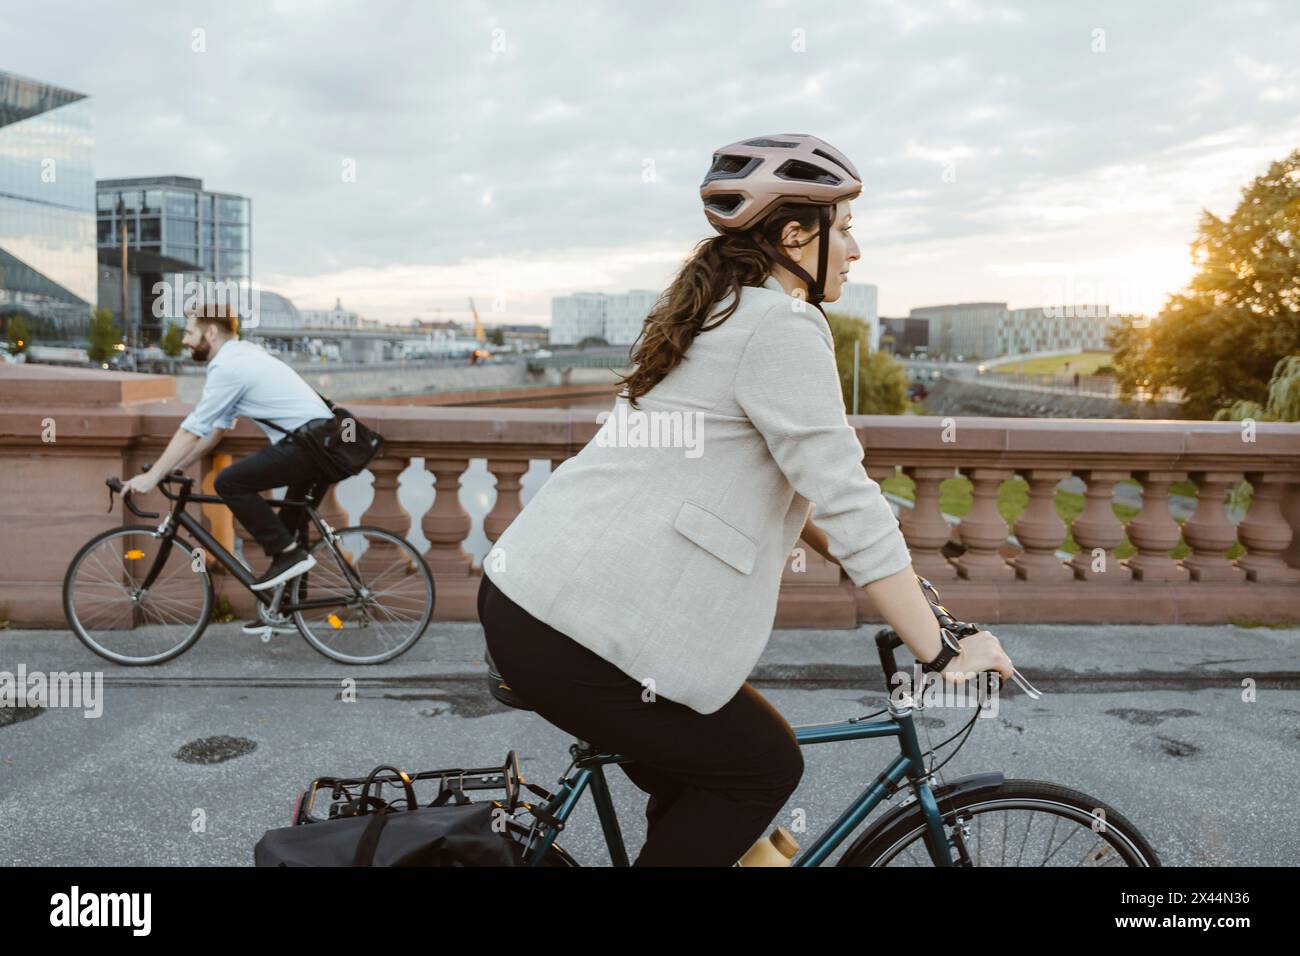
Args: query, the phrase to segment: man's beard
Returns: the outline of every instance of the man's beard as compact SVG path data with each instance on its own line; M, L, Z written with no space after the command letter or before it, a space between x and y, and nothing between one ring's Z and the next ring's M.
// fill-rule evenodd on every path
M196 346L191 349L191 357L194 362L199 363L205 363L209 360L211 352L211 347L209 341L203 340Z

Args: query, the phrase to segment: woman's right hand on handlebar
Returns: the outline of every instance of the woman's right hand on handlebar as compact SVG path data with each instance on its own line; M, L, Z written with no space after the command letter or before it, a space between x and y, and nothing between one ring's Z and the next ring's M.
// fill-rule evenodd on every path
M941 673L945 680L954 683L964 682L972 676L987 671L996 671L1005 679L1011 679L1014 667L1011 660L1004 650L998 638L988 630L982 630L960 641L962 652L951 660Z

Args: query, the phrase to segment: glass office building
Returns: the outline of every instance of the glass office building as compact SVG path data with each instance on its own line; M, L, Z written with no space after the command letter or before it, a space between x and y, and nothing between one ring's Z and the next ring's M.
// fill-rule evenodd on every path
M251 284L251 201L244 196L203 190L202 179L175 176L98 180L96 193L98 244L101 249L120 248L122 227L125 223L129 248L145 250L195 265L198 275L219 282L233 281L246 290Z
M56 331L83 333L97 299L97 266L95 242L94 137L90 102L86 95L0 70L0 315L22 311L36 319L36 334L47 335Z

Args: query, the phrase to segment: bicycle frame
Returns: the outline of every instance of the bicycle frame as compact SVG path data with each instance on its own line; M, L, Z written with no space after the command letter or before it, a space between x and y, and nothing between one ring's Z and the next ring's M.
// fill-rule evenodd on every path
M863 792L839 817L791 862L791 866L820 866L881 803L902 788L902 779L909 778L927 823L925 841L931 857L937 866L952 866L955 846L947 836L934 792L926 780L927 772L913 722L911 701L896 702L890 697L890 719L867 721L860 717L822 724L799 725L792 728L799 746L897 736L901 751ZM628 857L603 767L628 762L627 758L589 749L575 751L576 774L567 778L545 809L563 824L573 812L584 791L590 786L613 866L629 866ZM544 826L545 835L535 846L530 845L524 856L531 866L537 866L558 835L559 828Z
M178 531L183 528L265 606L272 607L275 591L251 591L255 578L244 565L193 517L185 510L188 503L226 504L219 496L191 494L189 479L180 480L181 488L178 494L169 494L163 483L158 488L174 505L159 527L162 542L169 545L178 535ZM307 515L327 543L345 577L358 593L364 586L347 561L343 560L336 550L333 531L315 511L312 500L292 501L285 499L267 499L272 506L305 508ZM282 614L318 608L348 606L351 602L334 597L309 600L298 603L280 601L279 610ZM142 590L148 590L160 574L171 552L170 548L162 547L142 583ZM141 512L127 499L128 508L140 517L159 517L156 513Z

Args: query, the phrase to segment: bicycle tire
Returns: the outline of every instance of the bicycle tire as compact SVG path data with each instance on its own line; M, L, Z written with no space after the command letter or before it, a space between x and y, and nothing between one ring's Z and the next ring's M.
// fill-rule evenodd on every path
M334 531L336 540L350 534L362 534L386 539L389 543L405 552L411 568L427 587L427 602L415 630L397 646L381 654L362 658L338 653L314 635L312 625L298 609L292 614L300 632L309 645L325 656L339 663L361 665L378 664L393 660L406 652L418 642L430 625L436 602L436 587L433 577L421 555L404 537L384 529L372 526L354 526ZM321 538L309 549L321 567L332 568L337 573L336 559L327 546L326 540ZM294 601L304 600L304 589L311 588L311 580L319 580L320 572L311 569L293 582Z
M1157 855L1146 839L1126 817L1114 808L1079 791L1044 781L1011 779L989 788L968 791L949 797L936 793L940 810L948 828L967 810L967 818L1003 810L1029 810L1072 819L1078 824L1097 819L1096 811L1103 811L1104 831L1115 839L1104 841L1127 866L1161 867ZM909 850L926 865L933 865L924 843L925 820L919 806L912 804L899 808L862 834L844 853L836 866L886 866ZM1025 843L1033 824L1031 820L1025 834Z
M141 534L158 539L162 537L154 526L128 525L110 529L91 538L74 556L65 573L62 589L63 610L69 627L82 643L99 656L109 661L127 666L149 666L173 659L192 647L203 634L210 620L215 598L212 582L207 570L193 572L201 578L203 589L203 604L201 614L188 635L172 649L161 654L138 658L114 652L102 647L87 633L75 608L75 576L82 562L97 546L114 537L123 537L134 534ZM174 536L171 543L185 554L184 560L189 561L193 552L192 546Z

